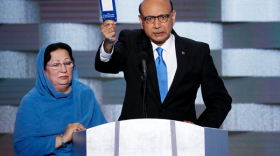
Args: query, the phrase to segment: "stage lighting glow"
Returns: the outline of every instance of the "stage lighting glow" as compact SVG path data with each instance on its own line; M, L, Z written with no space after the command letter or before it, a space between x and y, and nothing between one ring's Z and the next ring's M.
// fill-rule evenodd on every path
M192 22L176 22L174 26L174 31L175 29L176 33L183 37L189 38L195 40L207 43L209 44L211 50L217 50L222 49L222 44L223 46L222 39L222 25L220 24L212 23Z
M38 2L31 1L15 0L0 0L0 23L7 23L11 24L13 23L17 24L34 23L39 23L39 6Z
M85 24L63 23L43 23L45 24L40 24L40 47L45 45L48 44L58 42L62 42L66 43L72 47L72 50L81 51L88 51L97 50L99 46L99 45L102 41L102 36L100 30L100 26L93 25L89 24Z
M280 21L280 1L278 0L223 0L221 1L222 5L222 21L235 22L247 21L254 22L263 22L276 21Z
M258 77L279 77L280 75L280 51L278 50L273 50L253 49L226 49L222 50L222 76L233 77L245 76Z
M278 105L254 104L256 103L242 103L240 104L234 104L233 103L232 108L224 122L222 128L231 131L261 131L265 132L280 131L280 116L279 112L280 110L280 106Z
M10 51L0 51L0 74L0 78L35 78L36 76L36 58L37 54L31 53L20 52Z

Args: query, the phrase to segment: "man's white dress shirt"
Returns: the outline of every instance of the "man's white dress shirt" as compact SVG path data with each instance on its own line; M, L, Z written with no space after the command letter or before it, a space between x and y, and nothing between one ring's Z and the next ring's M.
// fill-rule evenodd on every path
M170 36L168 39L161 47L163 50L162 56L167 68L168 80L168 91L173 81L177 68L176 47L175 49L175 36L172 34L170 34ZM101 61L106 62L108 62L111 58L112 52L113 54L113 48L111 54L106 53L103 47L104 41L100 49L100 57ZM151 41L152 46L153 50L154 57L155 61L158 56L158 53L156 49L159 47L154 43Z

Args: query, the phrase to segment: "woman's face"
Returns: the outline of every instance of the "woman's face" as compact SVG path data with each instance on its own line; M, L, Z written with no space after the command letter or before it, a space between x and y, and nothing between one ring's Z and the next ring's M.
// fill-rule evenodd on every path
M71 62L71 59L67 50L63 49L57 49L57 50L50 52L51 57L50 61L46 64L45 74L56 90L57 91L66 93L70 91L70 89L69 84L70 84L72 79L73 67L71 68L66 68L64 64L64 63L68 63ZM57 69L52 69L56 66ZM60 67L60 68L57 67L61 66Z

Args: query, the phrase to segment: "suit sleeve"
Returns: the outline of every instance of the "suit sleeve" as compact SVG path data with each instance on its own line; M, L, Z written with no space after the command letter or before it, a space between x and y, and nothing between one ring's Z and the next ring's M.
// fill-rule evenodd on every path
M232 100L226 89L222 80L219 76L217 71L214 65L210 52L209 46L207 45L204 49L206 52L204 58L204 62L202 72L201 83L201 87L202 95L206 108L196 122L196 124L197 124L204 127L210 127L219 128L223 122L231 108L231 106Z
M100 46L97 52L95 60L95 69L100 72L105 73L111 73L116 74L124 70L128 53L127 49L128 49L129 44L128 40L130 39L126 36L128 36L124 30L120 32L120 34L118 40L114 46L114 50L111 58L108 62L104 62L100 60L100 49L102 45L102 43Z

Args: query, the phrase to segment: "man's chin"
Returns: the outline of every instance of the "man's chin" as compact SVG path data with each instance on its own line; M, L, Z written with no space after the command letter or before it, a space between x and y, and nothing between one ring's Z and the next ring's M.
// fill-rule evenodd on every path
M166 40L152 40L156 45L160 46L164 44Z

